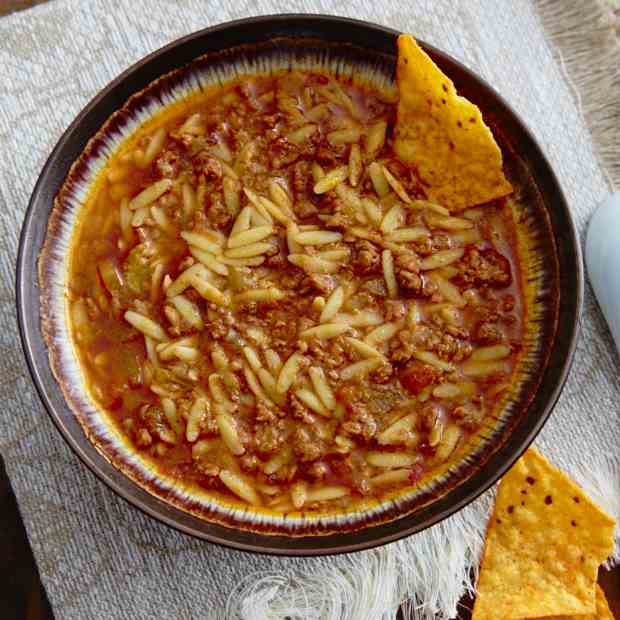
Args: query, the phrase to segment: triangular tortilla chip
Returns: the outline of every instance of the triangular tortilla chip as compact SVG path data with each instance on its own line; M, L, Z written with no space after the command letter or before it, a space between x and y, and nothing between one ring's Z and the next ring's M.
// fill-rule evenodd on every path
M563 615L592 614L595 609L595 587L599 565L612 553L615 521L604 512L568 477L553 466L536 449L530 449L503 478L498 489L495 508L488 527L472 620L487 620L529 618Z
M490 130L484 122L480 110L466 99L458 95L453 83L434 63L410 35L400 35L398 39L397 77L399 98L394 148L400 160L415 167L430 199L454 211L493 200L511 193L514 189L505 178L502 167L502 154Z
M614 617L611 611L607 600L603 591L597 583L596 590L596 610L592 617L592 620L614 620Z
M595 611L591 614L572 616L549 616L545 618L539 618L534 620L614 620L612 613L604 593L598 584L596 586L596 592Z

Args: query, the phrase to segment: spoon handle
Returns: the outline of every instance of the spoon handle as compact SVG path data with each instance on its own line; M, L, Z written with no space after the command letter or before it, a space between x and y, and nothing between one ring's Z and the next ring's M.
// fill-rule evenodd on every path
M587 233L585 255L589 278L602 311L609 326L617 348L620 353L620 192L609 196L599 207L591 218Z

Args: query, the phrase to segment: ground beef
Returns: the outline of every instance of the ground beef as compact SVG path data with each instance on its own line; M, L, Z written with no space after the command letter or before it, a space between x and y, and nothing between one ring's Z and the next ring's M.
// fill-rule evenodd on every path
M413 170L397 160L389 163L389 168L393 175L399 180L406 191L411 198L424 198L425 194L424 190ZM391 135L389 125L387 135Z
M306 219L315 216L318 212L318 208L309 200L298 200L294 205L294 212L298 215L300 219Z
M295 196L297 200L304 199L307 197L312 178L311 171L311 166L309 162L304 160L305 161L299 161L295 163L292 169L292 185Z
M344 231L353 224L353 219L346 204L336 195L331 193L328 193L323 195L318 205L319 211L323 214L328 216L324 221L325 228Z
M329 229L333 229L343 231L351 225L351 218L346 212L342 211L338 211L325 220L324 224L325 228Z
M394 373L394 370L391 364L386 362L370 373L369 377L370 383L380 384L384 384L388 382L391 378Z
M407 364L403 368L399 374L399 379L404 388L416 396L425 388L429 385L439 382L442 375L441 371L434 367L416 360Z
M416 257L410 253L403 253L396 256L395 267L395 275L400 289L404 295L419 297L426 297L432 295L433 288L429 282L419 274L419 267Z
M306 470L309 476L317 480L323 479L328 474L330 470L328 465L321 461L316 461L310 465L307 470Z
M347 413L345 419L341 424L341 428L344 434L353 436L358 435L367 440L371 439L376 434L378 426L377 422L373 416L368 410L367 406L359 401L352 403L347 403L346 409Z
M432 238L427 236L417 240L413 241L411 244L416 253L421 256L427 256L433 253Z
M325 143L321 143L318 147L315 153L315 159L321 166L325 166L327 168L333 168L341 164L346 157L348 152L347 145L332 146L332 145Z
M313 138L306 140L300 144L295 144L290 142L284 137L278 137L269 144L269 151L272 157L271 164L273 169L277 169L292 164L301 158L313 158L316 148L316 142Z
M281 276L281 285L284 290L296 290L300 288L301 284L305 277L304 272L300 269L290 269ZM288 263L289 267L292 264Z
M204 199L206 203L205 207L207 219L212 227L217 230L224 230L232 223L233 217L222 201L219 195L209 195L208 192Z
M410 297L427 298L431 297L437 290L435 285L423 275L419 273L418 263L416 257L410 253L403 253L396 256L395 267L395 276L402 294Z
M452 336L449 334L445 334L442 338L440 345L436 348L434 350L437 354L441 358L455 362L460 362L468 358L472 354L473 348L470 344Z
M315 417L305 405L296 396L289 393L289 406L293 417L311 425L315 421Z
M410 252L402 252L397 255L395 259L395 268L405 270L410 272L419 273L419 264L416 255Z
M405 303L401 301L397 300L386 300L385 303L386 313L385 317L387 322L396 322L401 320L406 316L407 310Z
M479 305L474 308L475 316L476 320L482 322L488 322L495 323L499 321L501 316L498 311L497 306L492 299L487 299L485 305Z
M492 345L501 343L504 339L504 335L496 325L491 322L482 322L476 326L475 337L476 342L486 345Z
M191 162L192 156L191 144L200 138L193 136L178 136L170 134L162 151L157 157L154 163L154 166L161 176L167 178L177 178L180 172L185 173L191 180L193 184L195 181L195 171L192 166ZM207 144L203 137L199 139L203 140L199 150L204 149Z
M494 249L490 248L484 250L480 250L473 246L469 246L464 255L457 265L458 273L454 280L459 284L463 286L469 286L490 287L494 288L507 286L511 284L512 280L509 260Z
M229 145L232 151L241 151L245 145L252 141L252 137L250 133L243 128L244 121L241 116L233 112L228 116L226 124L235 130L229 132ZM224 127L220 126L220 130L224 130Z
M283 445L286 438L285 425L282 420L272 421L273 422L259 423L255 424L253 428L253 433L252 440L254 448L260 453L265 454L271 454L277 451Z
M413 356L414 352L422 350L434 352L440 357L449 361L460 362L471 355L472 347L469 343L439 329L433 326L425 325L419 325L415 331L403 330L399 333L391 355L392 361L399 363L407 361Z
M210 156L205 162L202 168L202 172L206 179L221 179L223 174L222 164L216 159Z
M187 149L188 154L192 155L200 151L208 144L207 139L203 136L196 136L189 133L176 134L172 133L170 137L177 141L179 145Z
M267 257L265 261L265 266L274 269L281 269L285 267L289 264L287 260L286 255L281 251L278 251Z
M447 324L443 327L447 333L459 339L464 340L468 339L470 334L466 328L455 325Z
M421 428L427 431L431 431L437 422L442 416L442 410L437 404L431 403L425 403L419 413L419 421Z
M279 235L274 239L273 248L274 249L268 250L265 265L271 268L278 269L282 269L287 268L290 264L287 258L288 254L286 243L286 239L284 235Z
M424 297L429 296L429 287L425 287L426 279L414 272L412 272L402 269L398 269L396 272L396 279L400 289L406 295L417 297Z
M435 352L438 356L444 359L458 362L463 360L471 355L472 349L471 345L467 342L455 337L448 333L442 333L441 330L429 328L427 329L421 328L416 331L415 339L418 346L423 349Z
M272 114L266 115L259 118L261 123L267 131L275 128L285 117L281 112L277 111Z
M477 427L481 421L482 415L481 410L470 404L464 404L466 405L461 405L454 408L451 413L452 417L458 420L460 425L470 429Z
M173 179L178 176L181 166L181 158L179 152L175 149L166 149L157 159L155 163L156 168L162 178L168 178Z
M356 275L369 275L376 274L381 272L381 254L379 248L369 241L365 240L358 240L353 245L353 251L351 260L351 264Z
M297 338L297 331L291 328L290 321L283 320L276 317L272 314L268 329L272 339L272 346L281 353L284 351L287 357L293 352L288 350L293 347Z
M231 326L230 316L220 313L215 313L209 320L205 321L205 327L212 338L216 340L221 340L227 335Z
M361 287L360 292L355 297L356 301L359 300L360 306L370 305L375 303L375 297L385 298L388 294L384 277L377 277L366 281Z
M240 459L240 464L243 470L250 472L256 471L260 465L260 461L256 455L252 454L244 454Z
M166 418L161 408L154 406L148 406L141 409L140 416L150 434L155 436L167 443L172 444L176 443L176 438L174 433L169 426Z
M309 292L316 293L327 296L336 288L336 283L333 276L326 274L309 274L302 280L300 288L300 294L304 294Z
M293 436L293 450L300 461L312 461L318 459L326 453L326 447L323 441L319 439L315 432L309 426L305 425L297 428Z
M223 173L223 169L221 163L207 151L202 151L193 157L192 163L198 174L203 174L207 180L221 180Z
M355 403L359 403L365 406L372 415L380 418L392 411L402 402L403 396L402 389L397 381L391 381L385 384L372 384L367 380L363 380L357 383L350 383L339 389L337 398L346 406Z
M263 422L272 423L277 421L282 413L271 401L258 400L256 407L256 422Z
M329 369L337 368L345 362L345 350L344 341L341 336L327 340L321 340L313 337L308 340L308 352L322 364L326 370Z
M430 237L424 237L413 242L413 248L418 255L427 256L439 251L449 249L451 244L450 239L447 235L440 233L441 234L436 234Z

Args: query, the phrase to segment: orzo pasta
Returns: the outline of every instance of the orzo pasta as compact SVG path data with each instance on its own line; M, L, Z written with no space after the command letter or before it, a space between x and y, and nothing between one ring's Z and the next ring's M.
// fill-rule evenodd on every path
M456 214L430 201L414 169L400 162L392 149L396 106L376 92L327 75L309 72L285 72L274 76L239 79L143 127L112 158L96 193L85 205L72 249L69 295L73 338L94 399L111 414L134 447L168 476L209 489L232 500L282 512L351 507L362 498L379 497L430 476L479 431L511 382L521 341L524 313L514 227L510 211L501 200Z

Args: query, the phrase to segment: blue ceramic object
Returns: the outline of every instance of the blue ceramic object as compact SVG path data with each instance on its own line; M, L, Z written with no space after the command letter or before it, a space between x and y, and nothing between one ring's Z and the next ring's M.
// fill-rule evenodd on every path
M616 193L609 196L598 208L591 219L587 233L586 246L586 262L589 278L600 306L610 328L617 347L620 353L620 193Z

